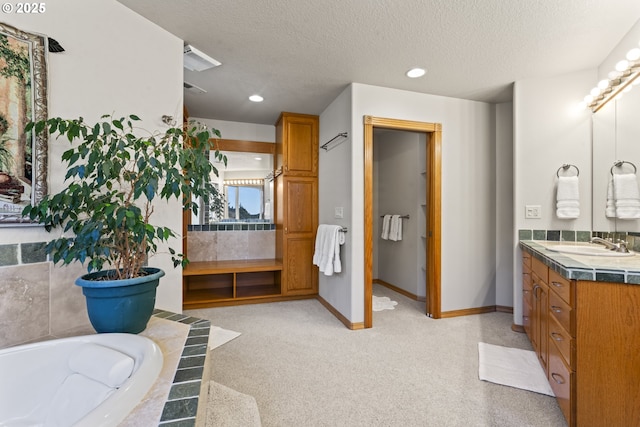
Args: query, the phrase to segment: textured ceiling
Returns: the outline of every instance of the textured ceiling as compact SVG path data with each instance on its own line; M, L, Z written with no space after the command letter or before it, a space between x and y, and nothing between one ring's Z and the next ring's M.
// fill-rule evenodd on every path
M360 83L488 102L511 101L511 84L518 80L546 77L596 67L640 17L640 0L293 0L171 0L118 0L123 4L221 62L220 67L201 72L184 71L184 80L207 90L206 94L185 93L185 103L191 116L272 125L281 111L318 114L351 82ZM427 76L410 80L403 74L414 65L427 68ZM261 103L252 103L246 98L256 92L266 99Z

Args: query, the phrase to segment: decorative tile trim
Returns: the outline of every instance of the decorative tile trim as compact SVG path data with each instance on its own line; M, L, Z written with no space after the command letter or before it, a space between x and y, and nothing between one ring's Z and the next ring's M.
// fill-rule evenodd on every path
M164 406L159 425L163 427L194 427L196 423L196 417L206 357L208 350L208 344L210 329L210 321L189 316L155 309L153 316L190 325L190 330L186 340L167 400Z
M247 223L239 224L221 224L199 225L188 225L188 231L271 231L276 229L276 225L267 223Z
M35 243L20 243L0 245L0 266L10 266L43 262L48 260L45 250L46 242L37 242Z
M610 238L615 241L622 240L628 242L628 249L640 253L640 233L634 232L614 232L592 231L556 230L539 230L519 229L518 234L519 240L544 240L551 241L588 242L593 237Z

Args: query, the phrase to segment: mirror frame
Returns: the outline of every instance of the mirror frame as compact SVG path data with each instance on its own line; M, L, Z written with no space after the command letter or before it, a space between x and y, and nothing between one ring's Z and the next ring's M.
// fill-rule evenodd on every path
M276 151L276 143L244 140L220 139L211 138L209 142L212 150L241 152L269 154L275 157ZM185 240L188 226L192 224L190 212L189 210L184 210L183 219L183 237Z
M0 23L0 34L22 42L27 46L29 56L30 76L30 81L25 84L31 84L31 115L24 118L27 122L44 120L48 119L47 94L47 63L46 59L48 40L46 36L20 30L4 23ZM44 133L36 135L31 132L32 162L32 172L31 193L29 197L31 205L39 203L47 194L48 136ZM0 213L0 226L31 225L36 224L28 218L22 216L22 208L20 212ZM23 135L24 129L17 129L18 141Z

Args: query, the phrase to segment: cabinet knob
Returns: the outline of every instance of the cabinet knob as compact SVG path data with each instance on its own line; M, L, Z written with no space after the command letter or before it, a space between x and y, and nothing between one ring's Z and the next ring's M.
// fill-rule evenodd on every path
M566 381L560 374L556 373L551 373L551 376L556 383L560 384L564 384Z
M562 335L556 332L551 332L551 334L550 334L554 340L559 341L563 341L564 339Z
M555 287L562 288L564 285L562 283L553 281L551 282Z
M553 305L552 304L551 308L553 312L557 313L561 313L562 311L561 307L560 307Z

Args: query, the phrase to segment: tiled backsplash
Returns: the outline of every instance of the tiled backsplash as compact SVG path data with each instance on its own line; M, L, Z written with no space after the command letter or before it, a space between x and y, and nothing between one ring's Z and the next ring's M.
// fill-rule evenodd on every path
M587 231L563 230L536 230L522 229L517 231L519 240L544 240L553 241L588 242L593 237L610 238L614 241L623 240L628 242L628 248L633 251L640 252L640 233Z
M275 230L276 226L275 224L261 223L232 223L228 224L221 224L199 225L188 225L188 231L262 231Z

